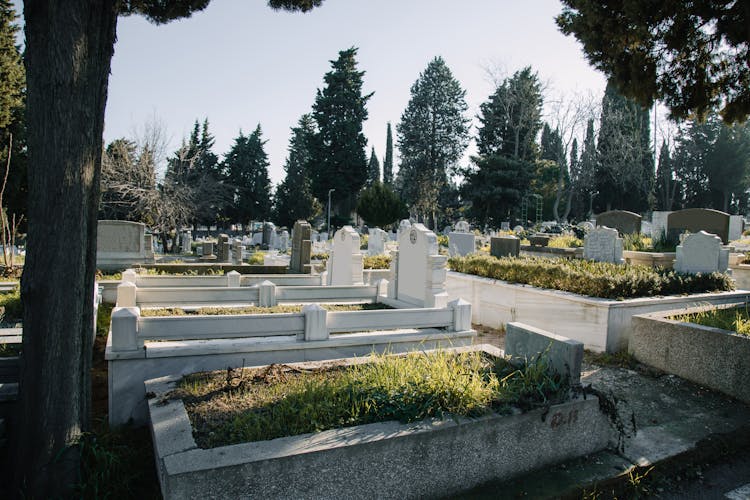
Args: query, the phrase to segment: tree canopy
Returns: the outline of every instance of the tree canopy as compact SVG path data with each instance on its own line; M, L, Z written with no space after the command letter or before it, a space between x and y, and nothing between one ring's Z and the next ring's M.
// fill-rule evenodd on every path
M750 113L750 8L747 1L699 0L689 2L670 0L655 2L648 0L599 1L595 0L563 0L564 9L555 21L565 35L574 35L582 44L587 58L592 65L606 74L624 95L638 100L641 105L648 107L657 99L666 103L674 118L683 119L691 117L704 118L711 109L720 108L722 117L728 122L744 121Z

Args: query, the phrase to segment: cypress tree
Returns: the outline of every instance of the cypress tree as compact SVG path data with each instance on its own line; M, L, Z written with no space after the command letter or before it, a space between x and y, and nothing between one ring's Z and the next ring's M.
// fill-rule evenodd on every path
M368 175L367 179L366 186L369 187L380 181L380 165L373 146L368 164Z
M383 183L389 186L393 184L393 144L391 124L389 121L387 124L386 151L383 166Z
M334 213L346 219L354 207L358 192L365 185L367 178L366 140L362 131L362 125L368 116L366 105L373 93L362 95L363 76L366 72L357 70L356 54L358 49L353 47L340 52L337 61L331 61L332 69L324 76L325 88L318 90L313 108L313 117L318 127L310 170L313 192L318 199L327 199L329 189L335 189L334 206Z

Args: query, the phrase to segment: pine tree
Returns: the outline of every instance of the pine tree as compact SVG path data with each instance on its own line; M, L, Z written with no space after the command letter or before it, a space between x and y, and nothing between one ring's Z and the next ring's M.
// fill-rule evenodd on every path
M387 124L386 151L383 166L383 183L386 185L391 186L394 180L393 173L393 143L391 125L389 121Z
M357 63L355 59L358 49L353 47L339 52L339 58L335 61L331 61L332 69L324 76L325 88L318 90L313 108L313 117L318 127L310 170L313 192L318 199L327 199L329 189L335 189L334 213L347 220L355 204L357 195L367 180L366 140L362 132L362 125L369 115L365 105L373 94L362 95L362 88L364 71L357 71Z
M231 222L240 222L245 224L252 220L266 220L270 218L272 205L271 184L268 172L269 162L264 147L266 141L262 140L262 131L259 123L253 133L248 136L243 135L241 131L230 150L225 156L223 167L227 174L227 180L233 192L233 201L227 211L227 215Z
M650 127L649 110L644 108L619 94L613 83L609 82L606 88L602 103L601 123L598 140L597 185L598 194L595 201L595 208L598 212L614 209L619 209L640 212L649 209L653 189L654 173L653 157L650 145Z
M368 164L368 175L366 183L366 186L369 187L380 181L380 164L373 147L371 150L371 155Z
M656 178L656 186L657 206L659 210L671 211L678 194L678 183L676 177L668 143L664 140L661 147L659 157Z
M406 207L395 192L389 187L376 180L370 187L363 190L360 196L357 206L357 213L366 223L372 227L384 227L397 221L407 214Z
M434 224L438 215L440 194L450 175L458 170L458 164L468 143L468 119L464 116L467 109L464 91L441 57L435 57L421 74L411 88L411 97L397 127L401 163L398 174L398 183L402 197L414 212L430 218Z
M530 67L526 67L501 83L487 101L480 105L479 126L477 141L479 155L500 154L507 157L528 161L536 160L538 153L536 143L537 134L542 127L541 115L543 100L540 83L537 75Z
M276 189L274 213L274 221L282 226L292 227L296 220L308 220L321 212L320 204L312 194L311 182L308 173L308 167L312 157L311 151L312 143L316 132L314 122L310 114L304 114L299 120L297 127L293 127L288 149L288 156L284 167L286 172L285 178Z
M596 141L594 127L594 122L591 118L587 124L587 128L578 169L579 174L576 183L579 192L585 200L586 209L585 213L586 217L590 217L593 213L593 199L596 193L596 179L597 157Z

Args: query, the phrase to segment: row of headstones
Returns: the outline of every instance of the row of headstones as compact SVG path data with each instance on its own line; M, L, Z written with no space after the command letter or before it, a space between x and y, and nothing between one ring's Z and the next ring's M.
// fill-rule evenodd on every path
M697 273L726 272L729 264L729 248L724 246L721 239L716 235L701 231L680 236L682 241L677 247L674 268L677 272L686 273ZM588 232L584 239L583 259L620 264L624 263L623 254L623 242L616 229L603 226L599 226ZM520 252L520 239L513 236L492 237L491 244L491 255L498 257L509 256L518 256Z
M742 215L731 215L717 210L698 208L692 208L676 211L653 211L651 222L643 221L640 215L629 211L613 210L597 215L596 220L596 225L617 229L620 234L629 234L643 232L657 238L663 235L670 239L675 239L685 232L694 233L702 231L717 235L725 244L741 237L744 225L744 221Z
M407 304L419 307L445 307L448 297L445 287L447 257L439 254L437 236L423 225L418 223L412 224L404 220L398 230L398 250L391 252L392 261L389 274L388 297ZM350 226L345 226L334 233L331 250L327 263L327 271L326 283L333 286L350 285L359 285L363 283L363 255L360 249L360 235Z

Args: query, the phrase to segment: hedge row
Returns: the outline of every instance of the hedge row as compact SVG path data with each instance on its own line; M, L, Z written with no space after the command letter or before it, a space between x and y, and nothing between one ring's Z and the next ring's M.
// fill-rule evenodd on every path
M475 254L464 257L451 257L447 263L453 271L544 288L565 291L587 296L612 299L622 299L666 295L671 295L733 290L734 286L730 277L721 273L699 274L681 274L671 270L659 269L638 265L621 265L577 259L554 259L541 257L499 258Z

